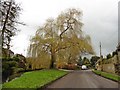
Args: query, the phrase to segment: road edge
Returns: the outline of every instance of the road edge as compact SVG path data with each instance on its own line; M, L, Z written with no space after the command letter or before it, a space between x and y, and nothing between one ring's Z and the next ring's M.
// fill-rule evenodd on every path
M60 79L64 77L70 73L71 73L73 72L69 72L65 74L66 75L61 76L54 80L50 82L49 82L46 84L42 86L37 88L37 90L45 90L47 86L51 85L51 84Z
M102 74L97 74L92 70L93 73L104 78L117 82L119 85L120 82L120 81L119 81L112 79L109 78L101 75Z

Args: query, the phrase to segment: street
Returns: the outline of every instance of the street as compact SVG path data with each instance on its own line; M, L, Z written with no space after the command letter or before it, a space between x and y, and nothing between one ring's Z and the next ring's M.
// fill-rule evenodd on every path
M46 87L49 88L118 88L118 83L111 80L106 79L100 76L96 75L90 70L77 70L79 71L74 71L65 76L51 84Z

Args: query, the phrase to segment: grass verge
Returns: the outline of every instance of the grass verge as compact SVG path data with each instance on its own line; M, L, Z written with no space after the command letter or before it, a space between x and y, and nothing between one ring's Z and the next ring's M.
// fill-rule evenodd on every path
M22 76L9 82L3 84L3 89L6 88L35 88L36 89L41 87L48 83L49 83L55 80L60 77L65 75L66 73L67 75L67 72L58 70L42 70L38 71L33 71L24 73Z
M96 70L91 70L96 74L102 76L108 79L110 79L114 81L118 81L116 82L120 81L120 76L118 75L109 73Z

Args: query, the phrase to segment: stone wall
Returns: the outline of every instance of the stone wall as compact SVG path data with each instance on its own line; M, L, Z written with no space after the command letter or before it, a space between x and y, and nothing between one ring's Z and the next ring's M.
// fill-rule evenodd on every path
M120 63L120 52L118 52L118 61L119 59L118 63Z
M119 74L120 72L120 53L117 55L116 55L112 58L105 60L105 61L101 59L100 58L96 64L96 69L102 71L110 73L115 73Z
M116 73L116 69L114 64L110 63L112 64L103 64L103 71L110 73Z

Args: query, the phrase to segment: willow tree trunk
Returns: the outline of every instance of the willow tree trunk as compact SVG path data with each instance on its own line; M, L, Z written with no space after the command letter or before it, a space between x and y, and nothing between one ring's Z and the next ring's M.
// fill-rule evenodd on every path
M55 68L55 53L51 53L51 59L50 68L52 68L50 69Z

